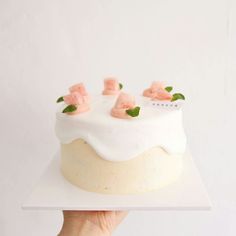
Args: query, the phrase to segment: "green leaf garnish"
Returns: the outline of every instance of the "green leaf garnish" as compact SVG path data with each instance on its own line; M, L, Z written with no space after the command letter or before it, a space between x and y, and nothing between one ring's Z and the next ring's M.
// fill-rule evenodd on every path
M136 106L138 107L134 107L136 108L126 110L126 112L129 116L133 117L137 117L138 116L140 111L140 107Z
M58 98L56 102L58 103L64 101L64 100L63 96L62 96Z
M169 86L164 89L168 92L171 92L173 89L173 87L171 86Z
M123 88L123 84L119 83L119 89L121 90Z
M66 113L75 111L77 108L76 106L71 104L72 105L68 105L62 112L62 113Z
M185 100L185 96L183 94L179 93L174 93L176 94L173 94L171 101L172 102L180 99Z

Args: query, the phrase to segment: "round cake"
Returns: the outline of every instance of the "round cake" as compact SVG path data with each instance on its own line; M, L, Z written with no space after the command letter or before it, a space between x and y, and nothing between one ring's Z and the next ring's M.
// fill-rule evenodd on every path
M170 94L170 88L156 82L143 92L143 95L134 96L121 91L122 87L115 78L110 78L104 81L104 90L101 95L92 96L88 94L83 84L74 85L69 89L70 93L59 98L57 102L63 102L56 115L56 134L61 143L61 171L64 177L71 183L85 190L93 192L112 194L132 194L156 190L160 188L176 181L181 174L183 167L183 155L185 151L186 143L186 139L182 122L182 111L178 102L178 94ZM156 92L152 92L153 86Z

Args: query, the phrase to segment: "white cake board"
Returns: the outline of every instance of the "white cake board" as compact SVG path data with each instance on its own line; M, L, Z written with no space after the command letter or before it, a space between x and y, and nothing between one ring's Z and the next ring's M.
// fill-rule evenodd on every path
M41 179L21 208L32 210L38 209L49 210L211 210L211 204L206 190L196 167L189 152L187 152L184 157L184 170L182 175L178 182L174 183L155 192L151 192L137 195L107 195L88 192L72 185L61 175L59 165L60 159L59 154L56 154L54 158L43 175Z

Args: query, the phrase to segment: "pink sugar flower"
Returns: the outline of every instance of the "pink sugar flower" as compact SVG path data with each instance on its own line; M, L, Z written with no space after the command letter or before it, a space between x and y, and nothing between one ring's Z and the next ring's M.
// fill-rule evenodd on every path
M157 91L161 89L164 89L164 84L163 82L155 81L151 84L150 88L144 90L143 95L143 96L152 98L155 97Z
M166 100L170 101L172 99L172 95L167 91L164 89L158 89L158 90L155 94L155 96L151 99L154 100Z
M133 96L122 92L118 97L114 106L111 111L111 115L114 117L124 119L130 119L131 117L126 112L127 110L132 109L135 107L135 100Z
M155 81L153 82L152 83L150 89L152 92L155 92L160 89L164 89L165 87L164 88L164 83L163 82Z
M73 92L69 94L64 96L63 98L65 103L69 105L74 105L83 104L85 102L84 98L80 93L76 92Z
M104 80L104 88L108 90L119 90L119 85L118 81L114 78L108 78Z
M69 89L70 93L77 92L84 96L87 96L88 94L85 87L83 83L79 83L77 84L76 84L70 87Z
M121 93L120 93L119 97L118 97L114 107L120 109L125 109L123 108L128 109L133 108L135 105L135 100L134 96L131 95L123 92Z
M120 86L118 81L116 80L118 79L112 78L108 78L104 80L104 86L103 95L117 95L120 91Z
M85 103L81 104L77 105L76 104L77 108L76 110L72 112L68 112L67 114L70 115L77 115L83 113L84 113L90 110L89 104Z

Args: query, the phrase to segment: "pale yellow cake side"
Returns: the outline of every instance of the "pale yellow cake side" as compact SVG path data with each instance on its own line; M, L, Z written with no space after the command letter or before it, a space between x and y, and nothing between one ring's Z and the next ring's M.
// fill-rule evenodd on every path
M127 161L113 162L102 159L88 143L81 139L77 139L69 144L61 144L61 172L68 181L77 186L85 190L93 192L111 194L132 194L156 190L162 187L170 184L176 181L181 174L183 166L183 160L182 155L171 155L166 152L160 147L154 147L132 159Z

